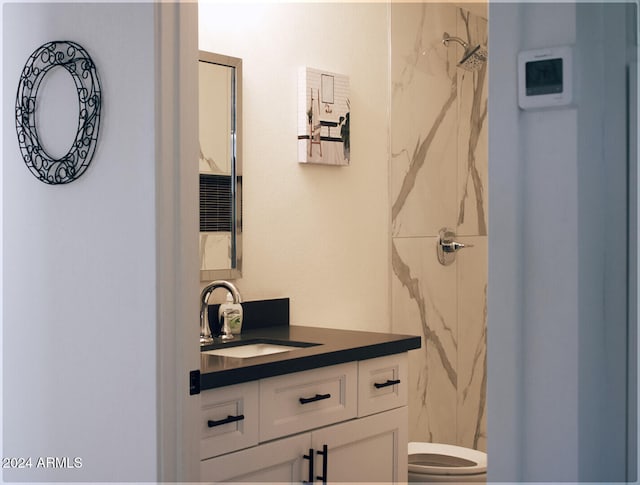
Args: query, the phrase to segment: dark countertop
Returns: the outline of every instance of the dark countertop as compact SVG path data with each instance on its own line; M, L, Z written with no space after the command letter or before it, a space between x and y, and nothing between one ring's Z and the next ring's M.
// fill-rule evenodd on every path
M353 361L369 359L420 348L422 339L417 336L311 327L279 325L251 330L247 330L228 343L215 343L201 349L206 350L233 346L240 342L255 341L279 343L294 345L290 342L311 343L317 345L302 347L286 352L243 359L204 354L201 353L201 391L259 379Z

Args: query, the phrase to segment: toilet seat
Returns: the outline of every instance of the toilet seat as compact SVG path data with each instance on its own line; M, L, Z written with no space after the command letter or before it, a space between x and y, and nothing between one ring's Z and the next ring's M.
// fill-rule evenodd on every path
M443 475L470 475L485 474L487 466L487 456L484 452L458 446L446 444L434 443L411 442L408 446L409 462L411 462L411 457L422 454L439 456L445 458L462 459L462 466L448 466L445 464L431 463L428 465L413 463L409 463L409 472L420 474Z

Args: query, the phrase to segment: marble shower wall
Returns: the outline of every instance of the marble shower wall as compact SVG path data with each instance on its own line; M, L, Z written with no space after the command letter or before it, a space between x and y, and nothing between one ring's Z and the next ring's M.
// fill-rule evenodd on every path
M392 331L423 335L423 348L410 353L410 440L442 442L486 450L486 298L487 276L487 67L473 73L456 67L465 49L453 41L446 47L440 42L445 31L472 44L487 44L487 20L450 4L391 4L391 79L392 83L391 122L392 266ZM459 241L472 246L458 252L456 262L448 267L440 265L436 256L437 234L442 227L455 228Z

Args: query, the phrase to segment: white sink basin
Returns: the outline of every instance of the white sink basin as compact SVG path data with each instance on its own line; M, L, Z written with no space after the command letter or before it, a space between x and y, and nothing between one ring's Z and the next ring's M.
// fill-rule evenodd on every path
M248 358L286 352L296 349L301 347L266 343L257 343L253 344L241 345L204 351L203 354L214 355L226 357L241 358Z

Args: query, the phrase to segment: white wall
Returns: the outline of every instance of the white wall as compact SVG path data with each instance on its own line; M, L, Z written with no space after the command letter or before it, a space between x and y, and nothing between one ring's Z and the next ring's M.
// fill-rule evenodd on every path
M521 228L522 211L523 169L519 148L521 133L518 122L516 59L519 43L522 14L519 5L493 4L489 6L489 50L491 58L489 62L489 185L489 233L488 256L489 264L487 302L488 311L487 336L488 397L487 402L487 451L492 460L488 472L489 480L519 481L522 461L521 422L523 391L521 356L523 346L521 333L522 309L524 299L522 274L523 270L523 236ZM498 140L511 140L507 144Z
M4 470L3 480L44 481L141 481L157 479L156 279L155 102L154 4L3 4L2 144L3 292L3 445L2 456L29 457L82 457L82 469L58 469ZM55 39L72 39L85 47L96 63L104 93L100 137L92 164L80 179L65 186L46 186L29 173L19 153L13 118L18 76L29 55L42 44ZM50 125L54 137L69 126Z
M188 2L172 3L156 3L156 75L154 81L156 89L156 196L157 300L157 362L156 375L158 390L156 403L159 416L158 430L159 479L163 482L196 482L199 478L199 449L200 423L196 418L200 410L200 395L189 395L189 373L200 366L198 315L199 311L198 230L198 102L197 4Z
M309 3L305 4L237 4L201 3L199 14L199 49L242 58L244 75L243 277L236 282L245 300L291 296L291 319L294 324L386 331L390 330L389 277L388 114L389 100L388 47L388 7L384 4ZM297 70L301 65L344 74L350 77L352 116L351 131L351 165L347 167L300 165L297 161Z
M624 65L625 52L624 9L607 5L559 4L497 4L490 5L490 192L488 331L489 378L488 429L491 480L532 481L624 481L625 463L626 291L626 187ZM574 44L576 102L572 107L541 112L523 112L517 108L516 81L516 59L518 51L564 44ZM621 249L611 249L612 238L620 243Z
M579 79L581 114L578 122L579 198L579 256L580 260L579 283L580 314L579 349L579 426L583 437L591 433L607 443L606 447L598 446L596 440L584 440L580 449L580 480L605 481L624 479L627 423L622 417L627 413L626 395L627 331L628 296L626 289L629 262L626 249L628 204L627 173L627 114L630 104L627 94L627 73L628 37L624 25L628 13L624 5L585 4L578 6L576 13ZM600 66L596 76L592 64L594 58ZM613 235L620 235L621 242L612 244ZM612 470L620 470L616 476Z

